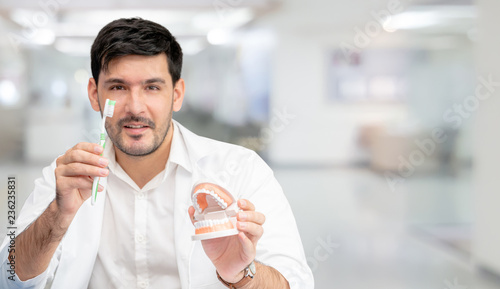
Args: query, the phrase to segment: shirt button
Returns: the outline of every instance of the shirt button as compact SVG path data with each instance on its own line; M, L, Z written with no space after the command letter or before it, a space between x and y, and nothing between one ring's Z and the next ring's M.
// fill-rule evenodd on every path
M137 233L136 236L136 241L139 243L141 243L145 241L145 237L141 234Z
M149 282L147 281L139 281L138 283L138 287L143 288L148 288L149 286Z
M143 193L140 193L136 194L136 196L137 200L141 200L145 198L143 197L145 197Z

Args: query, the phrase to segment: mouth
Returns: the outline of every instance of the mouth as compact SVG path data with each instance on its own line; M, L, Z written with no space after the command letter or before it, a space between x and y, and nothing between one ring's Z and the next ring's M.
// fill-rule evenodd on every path
M196 214L195 219L198 220L195 224L195 234L197 235L235 229L235 218L236 212L233 207L237 205L232 196L223 188L214 184L207 183L203 183L196 186L192 195L192 203L196 210Z
M135 135L144 133L148 128L151 128L147 125L138 123L131 123L124 125L123 128L128 134Z

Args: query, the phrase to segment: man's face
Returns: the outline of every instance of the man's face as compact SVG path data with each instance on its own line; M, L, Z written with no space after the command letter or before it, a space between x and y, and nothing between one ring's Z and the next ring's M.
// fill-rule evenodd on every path
M116 58L109 63L108 72L101 71L97 89L92 78L89 83L89 96L94 110L103 110L106 99L115 100L116 102L113 117L106 120L106 129L110 138L116 147L125 154L132 156L142 156L150 154L157 150L163 143L171 127L172 112L177 111L181 108L184 92L184 83L181 78L174 86L168 69L167 56L163 53L155 56L146 56L132 55Z

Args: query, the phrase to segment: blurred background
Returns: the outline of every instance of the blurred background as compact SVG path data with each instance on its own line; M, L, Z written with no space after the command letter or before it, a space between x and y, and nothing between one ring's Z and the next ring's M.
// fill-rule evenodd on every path
M500 288L500 202L497 164L500 160L498 125L500 121L500 38L498 34L500 2L493 0L359 0L343 1L321 0L216 0L74 1L68 0L16 1L0 0L0 149L0 217L0 235L5 234L7 225L7 176L17 176L17 211L32 190L34 180L41 175L41 169L79 141L98 141L99 116L88 104L86 87L90 74L89 47L100 28L114 19L137 16L163 24L177 37L185 53L183 77L188 85L183 109L173 117L200 135L245 146L258 152L274 170L293 208L309 264L315 276L316 288L425 288L429 289Z

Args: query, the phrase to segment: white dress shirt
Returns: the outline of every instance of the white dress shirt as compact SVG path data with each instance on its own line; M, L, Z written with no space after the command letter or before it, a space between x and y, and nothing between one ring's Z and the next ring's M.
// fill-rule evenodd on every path
M168 161L165 169L157 175L141 189L136 184L127 174L115 160L114 146L110 146L105 155L110 162L108 166L111 173L107 180L106 191L106 198L100 244L96 260L90 281L89 289L129 289L133 288L144 289L149 288L168 289L181 288L175 253L173 221L175 178L174 177L177 166L174 162ZM172 145L174 150L173 154L185 152L178 149L178 142L181 138L178 130L174 126Z
M191 240L194 230L187 211L191 203L191 190L198 181L208 181L216 183L227 189L238 199L249 199L266 218L263 237L258 242L256 259L276 269L289 281L291 289L314 289L314 283L311 271L308 266L292 212L283 192L270 169L252 150L198 136L174 121L174 133L169 158L165 169L140 190L114 160L113 146L107 146L104 153L110 160L106 191L99 193L96 205L91 207L89 200L81 206L45 271L32 279L20 281L14 273L14 281L9 280L9 266L7 262L0 263L0 288L67 289L144 288L221 289L227 288L216 279L215 268L204 252L200 242ZM35 188L25 203L16 222L17 235L38 217L55 197L55 181L54 170L56 166L55 161L43 170L43 176L35 181ZM10 237L6 237L0 249L0 259L7 260Z

